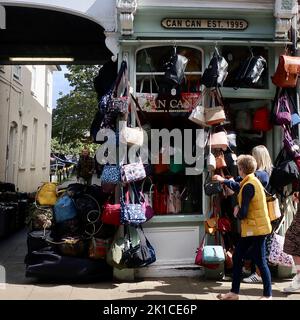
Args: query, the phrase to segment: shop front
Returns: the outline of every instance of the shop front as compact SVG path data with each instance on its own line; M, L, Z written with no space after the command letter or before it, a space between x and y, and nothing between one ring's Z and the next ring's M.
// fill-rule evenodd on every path
M292 44L287 31L279 28L280 21L285 19L275 18L276 11L273 1L252 1L248 6L240 1L230 2L223 1L212 6L192 3L188 6L160 4L139 6L132 17L132 26L126 29L124 21L120 18L120 30L122 35L119 39L119 57L128 62L129 80L141 109L138 114L153 131L167 129L171 143L170 162L164 167L159 161L154 165L151 179L146 179L143 190L148 193L151 187L155 216L144 225L145 233L156 251L156 262L144 268L138 268L134 270L115 270L115 276L122 278L161 276L193 276L203 274L204 270L194 264L196 252L204 233L204 223L212 213L212 198L206 195L204 188L208 173L207 162L209 134L225 130L227 134L232 134L236 142L224 150L225 160L233 154L249 154L255 145L265 145L268 149L273 161L281 148L281 131L277 126L261 130L253 127L253 119L259 110L271 111L276 89L271 79L276 69L279 55L283 54L286 47ZM216 50L228 63L227 76L218 93L218 98L212 99L212 92L202 84L202 76ZM194 107L207 104L223 104L226 116L222 123L208 126L200 126L189 120L189 116ZM165 66L174 53L188 59L182 83L171 86L166 84ZM254 85L238 80L241 66L254 57L261 56L265 62L264 72ZM187 174L187 167L194 166L186 161L187 154L195 145L200 146L197 165L197 174ZM231 210L231 204L225 201L219 208L223 213ZM175 143L174 130L179 130L182 138L180 146ZM174 161L174 154L184 155L182 167ZM228 164L224 175L236 175L235 169ZM183 137L189 132L193 132L190 138ZM163 144L159 144L160 152L164 152ZM135 121L135 112L131 117Z

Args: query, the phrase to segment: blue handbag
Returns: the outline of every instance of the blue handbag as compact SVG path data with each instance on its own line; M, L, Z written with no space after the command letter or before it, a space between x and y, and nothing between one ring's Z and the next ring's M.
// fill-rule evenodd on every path
M55 222L58 223L63 222L70 219L73 219L77 214L76 206L75 205L74 200L67 195L65 195L58 199L58 200L54 206L54 214Z
M225 256L223 247L220 245L205 245L203 249L203 262L208 263L220 263L225 261Z
M120 168L118 165L105 165L102 172L101 177L101 184L117 184L121 181L121 177Z
M146 222L145 207L145 203L141 204L142 203L129 203L129 195L127 191L126 198L126 203L124 198L123 187L122 190L122 194L120 200L121 210L121 214L120 216L121 220L121 224L130 225L136 226ZM136 199L140 199L136 193Z

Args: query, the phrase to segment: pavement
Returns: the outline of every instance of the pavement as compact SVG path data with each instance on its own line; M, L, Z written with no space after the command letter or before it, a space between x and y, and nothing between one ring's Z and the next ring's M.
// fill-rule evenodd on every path
M0 239L0 300L191 300L217 300L216 295L219 293L225 293L229 291L231 287L231 279L229 278L222 280L209 280L198 277L145 278L129 282L121 282L117 280L84 284L71 284L39 282L36 278L25 278L25 267L24 260L27 250L27 246L26 242L28 229L24 229L12 235L6 239ZM273 300L300 300L300 292L288 295L282 292L283 288L289 285L291 279L272 279L273 296ZM251 284L241 283L240 300L258 300L262 293L262 284ZM76 181L66 181L63 186L67 186L71 182ZM96 179L92 183L97 183ZM4 276L3 269L5 272L5 279Z
M190 299L197 300L216 300L217 293L225 293L229 291L231 284L230 278L221 281L207 280L198 277L150 278L141 279L131 282L110 281L85 284L73 284L51 283L40 282L33 278L25 278L25 272L24 257L27 250L26 244L27 230L24 229L6 239L0 240L0 267L3 266L6 273L6 283L0 283L0 300L186 300ZM273 279L273 300L300 300L300 293L287 295L281 292L283 288L289 284L290 279ZM242 283L240 300L258 300L262 293L262 284L250 284Z

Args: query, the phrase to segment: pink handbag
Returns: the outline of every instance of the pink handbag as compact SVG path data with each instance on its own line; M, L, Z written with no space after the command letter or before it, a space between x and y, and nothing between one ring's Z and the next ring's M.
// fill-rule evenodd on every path
M226 150L228 146L228 142L227 135L225 131L219 131L221 132L213 133L211 136L211 138L209 142L208 143L211 147L213 149L217 149L219 148L223 150L223 151L227 151Z

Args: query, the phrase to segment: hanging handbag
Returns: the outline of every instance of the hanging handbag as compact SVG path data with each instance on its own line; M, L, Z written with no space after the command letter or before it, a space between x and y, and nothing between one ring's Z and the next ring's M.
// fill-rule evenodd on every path
M267 66L267 63L265 59L261 56L254 56L251 49L251 56L247 58L244 62L242 62L237 75L235 79L237 85L233 89L237 89L243 84L249 87L256 85L261 77Z
M264 132L268 131L272 129L272 125L270 119L270 109L269 111L268 107L260 107L262 108L258 108L254 113L252 123L252 129L258 131L264 131Z
M202 98L201 94L199 81L198 80L196 88L198 90L195 92L190 92L191 81L189 79L187 82L188 85L186 86L188 87L187 92L181 92L181 99L184 110L191 112L191 111L198 106L201 102L201 98Z
M217 169L221 169L227 167L227 166L224 155L223 151L219 150L221 151L215 151L216 168Z
M193 122L201 126L205 127L207 126L206 122L205 113L205 109L203 106L199 105L197 105L192 111L188 119Z
M207 125L214 125L219 124L225 121L226 119L226 115L225 115L223 103L219 94L217 90L215 90L211 92L211 106L205 108L205 120ZM218 106L214 105L216 100L217 100L218 104Z
M291 122L291 112L290 110L288 98L286 94L282 94L278 99L276 104L275 117L275 123L279 125L285 125L289 126Z
M154 75L150 75L148 79L144 78L141 80L139 93L138 91L136 94L137 100L140 106L142 111L149 112L155 112L157 108L156 102L157 96L158 98L158 93L153 93L153 85L152 80L153 80L156 86L157 92L159 91L158 85L156 82ZM144 85L146 80L149 80L149 92L144 92Z
M144 133L137 111L136 106L133 102L132 107L134 111L137 123L138 123L138 127L130 128L132 127L127 127L126 122L124 121L119 124L121 125L120 132L120 140L121 142L130 146L133 145L142 146L144 142Z
M121 166L121 179L123 183L129 183L137 181L142 180L146 177L146 174L144 166L141 159L139 160L141 161L124 165Z
M120 204L111 204L107 202L103 205L101 217L101 221L106 224L119 226L121 224L121 220L120 215L121 209Z
M144 267L155 262L156 260L156 256L155 251L148 239L147 239L141 226L139 226L136 229L140 241L137 245L133 246L131 241L129 241L129 247L123 251L122 256L121 263L125 265L128 268L137 268Z
M155 174L162 174L169 171L169 164L165 163L163 163L163 157L164 159L163 153L167 152L166 151L162 149L163 150L160 150L158 157L158 163L156 164L154 164L154 170Z
M209 196L220 193L224 190L223 189L221 183L218 181L209 181L208 176L209 178L209 174L207 174L206 180L204 184L204 190L206 195Z
M292 87L296 87L298 76L300 73L300 57L296 57L284 55L279 56L279 61L275 73L271 78L274 85L281 88Z
M213 133L211 136L211 140L210 138L209 144L210 144L212 149L221 149L225 152L228 146L228 141L227 136L225 131L219 131L221 132Z
M179 190L179 187L174 185L169 185L168 188L168 193L167 208L167 212L169 213L176 214L181 212L181 194Z
M153 207L155 214L167 214L167 210L168 194L168 189L167 185L159 185L155 184L153 190L154 188L153 201Z
M168 81L177 85L181 84L184 78L184 74L188 61L188 60L185 56L177 54L176 51L176 47L174 47L174 51L168 62L164 64L165 71L164 78Z
M272 239L270 251L268 259L271 264L289 267L292 267L294 264L293 258L292 256L287 254L283 251L284 241L284 237L280 235L275 232L272 237Z
M207 158L207 170L210 171L210 172L215 170L216 168L216 159L214 155L211 151L211 143L208 143L209 148L209 152ZM211 138L211 132L207 133L209 134L209 141Z
M220 55L217 49L218 48L215 48L213 56L210 61L208 66L204 71L201 80L201 84L203 84L208 88L216 87L218 86L222 86L228 74L227 70L228 66L228 64L225 58L221 56Z
M101 185L104 184L118 184L121 180L120 166L116 165L112 165L106 164L103 169L100 180L101 180Z
M36 199L37 203L43 206L54 206L57 200L57 183L45 182L42 186L38 188L36 196Z
M130 199L129 192L126 193L126 201L124 197L124 191L122 187L122 194L120 199L121 209L121 223L124 224L129 225L133 225L135 226L143 223L146 222L145 210L145 206L141 202L141 200L136 191L134 184L132 184L135 197L139 202L140 203L130 203Z

